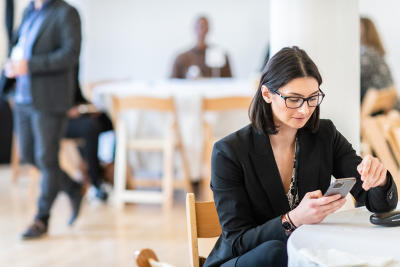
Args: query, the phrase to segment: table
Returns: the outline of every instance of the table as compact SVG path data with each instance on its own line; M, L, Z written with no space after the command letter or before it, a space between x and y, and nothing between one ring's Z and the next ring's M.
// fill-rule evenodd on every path
M111 95L115 95L119 97L137 95L143 96L166 97L173 97L176 105L178 120L183 141L185 151L188 158L191 177L192 180L198 180L202 175L202 170L201 159L203 134L202 127L202 123L201 101L203 97L208 97L247 96L252 97L255 92L255 84L254 79L245 80L228 78L222 78L218 79L190 80L175 79L156 81L136 81L130 80L110 83L98 86L94 88L92 101L99 109L110 112L111 108ZM247 112L231 112L228 114L216 114L208 116L208 120L214 127L216 131L216 136L223 136L241 128L249 123ZM130 137L148 135L155 135L160 134L160 124L164 123L166 118L158 117L153 114L149 120L149 114L144 116L130 112L128 116ZM154 170L154 166L160 164L151 164L150 168ZM133 164L137 164L141 160L135 160ZM152 162L157 161L153 158Z
M368 221L371 214L365 207L342 211L332 214L326 217L322 223L313 225L304 225L295 230L290 237L287 244L290 267L315 266L321 266L310 261L310 254L316 255L317 259L323 258L330 263L324 266L339 266L339 260L348 263L340 266L356 266L347 264L350 262L354 264L358 261L367 261L371 264L373 260L378 263L387 262L387 265L356 265L358 266L400 266L400 227L385 227L373 225ZM393 261L389 262L390 258Z

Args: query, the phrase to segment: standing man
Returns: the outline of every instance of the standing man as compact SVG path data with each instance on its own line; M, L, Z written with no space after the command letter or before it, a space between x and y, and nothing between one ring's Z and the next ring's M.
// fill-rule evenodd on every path
M196 43L193 48L183 53L179 54L175 60L172 71L171 78L190 78L188 79L207 77L232 77L229 60L225 52L215 45L209 45L206 43L206 39L209 29L208 19L204 16L201 16L196 19L195 25Z
M34 221L22 235L22 239L38 238L47 232L51 207L59 191L67 192L72 205L72 214L69 221L70 226L74 222L79 212L82 196L82 186L70 178L59 166L58 156L60 140L64 134L67 119L66 112L72 105L74 95L75 79L74 73L79 60L81 40L81 23L77 10L62 0L32 0L24 11L22 23L19 29L16 44L12 50L10 59L5 65L5 73L8 79L16 78L15 101L15 128L18 136L19 148L22 161L37 166L42 174L41 189L38 204L38 210Z

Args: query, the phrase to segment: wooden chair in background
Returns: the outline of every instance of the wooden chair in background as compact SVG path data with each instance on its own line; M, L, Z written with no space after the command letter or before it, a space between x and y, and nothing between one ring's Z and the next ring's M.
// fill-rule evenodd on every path
M145 203L162 203L164 208L168 210L172 206L174 189L184 189L188 192L192 191L189 175L189 170L181 139L173 98L161 98L132 96L121 98L113 97L112 102L113 106L112 119L116 128L116 137L117 141L115 165L114 186L116 200L116 204L121 207L124 202ZM124 119L119 117L122 112L130 110L147 111L155 111L172 115L172 120L168 127L166 136L163 138L135 138L129 141L126 125ZM144 177L133 177L132 173L128 167L127 155L129 150L134 150L139 152L148 151L158 151L163 153L163 175L161 180L147 179ZM182 160L183 174L183 180L174 180L174 151L179 152ZM161 192L158 190L141 190L136 188L139 187L156 187L161 188ZM126 189L127 181L134 181L132 186L136 189Z
M175 267L167 263L161 262L158 259L154 251L151 249L146 248L135 252L135 255L137 267Z
M398 127L400 124L400 115L393 111L393 108L397 100L397 91L394 86L390 86L390 87L378 90L374 89L369 89L366 94L361 105L361 115L360 119L361 127L360 126L362 141L361 145L362 149L362 155L370 154L374 153L382 162L391 173L397 185L400 185L400 175L399 171L400 155L400 149L398 141L396 139L397 135L400 135L400 128ZM376 115L378 113L381 115Z
M219 220L214 201L202 202L195 202L195 197L193 193L188 193L186 197L186 208L187 226L189 246L190 264L191 267L200 267L204 264L206 257L199 257L199 251L198 238L213 238L221 236L222 231Z
M81 140L79 139L73 139L63 138L60 144L59 161L61 168L71 177L78 180L82 179L82 163L84 162L80 154L78 149L78 145ZM16 136L14 135L13 139L11 157L12 181L14 183L16 183L21 175L21 173L27 173L30 178L29 191L33 192L37 182L40 175L40 171L35 167L31 165L22 166L20 162L20 158L18 150L18 144Z
M135 253L136 263L138 267L152 267L151 263L149 262L154 261L158 262L158 259L154 251L150 249L143 249L139 251L136 251Z
M202 103L202 113L204 134L203 149L203 164L204 170L202 180L202 197L206 200L212 200L212 193L210 189L211 169L211 161L212 149L215 142L216 141L221 138L214 135L214 131L211 125L205 118L207 113L212 112L222 112L239 110L243 110L246 114L252 99L251 97L226 97L222 98L203 98ZM231 131L236 130L232 129Z
M386 115L379 115L372 117L367 117L363 118L361 125L361 130L363 138L363 142L368 143L371 149L375 154L382 162L385 166L390 172L396 184L399 185L400 183L400 179L398 163L395 156L400 157L400 152L398 145L395 145L396 140L391 137L392 133L390 128L385 130L388 127Z
M372 88L367 91L361 104L361 111L360 109L361 118L372 115L377 112L382 112L386 113L392 109L397 100L397 91L394 86L390 86L390 87L378 90Z

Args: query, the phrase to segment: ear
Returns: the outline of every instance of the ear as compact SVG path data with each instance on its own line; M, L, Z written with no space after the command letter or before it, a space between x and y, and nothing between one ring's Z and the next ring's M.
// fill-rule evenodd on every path
M268 103L271 103L272 101L272 94L268 88L266 87L268 86L262 85L261 90L262 95L264 100Z

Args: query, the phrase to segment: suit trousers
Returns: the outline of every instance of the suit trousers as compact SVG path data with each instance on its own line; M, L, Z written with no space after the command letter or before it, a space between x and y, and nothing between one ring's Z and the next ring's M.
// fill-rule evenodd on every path
M73 181L60 167L58 157L61 137L64 137L65 127L67 120L65 113L53 113L45 111L41 111L34 109L32 105L24 105L16 104L14 110L15 130L18 140L20 157L22 162L34 165L39 169L42 175L41 188L38 203L38 211L35 218L47 222L50 216L50 209L59 191L63 191L71 196L76 190L77 186L77 182Z
M222 267L228 266L245 267L286 267L288 263L288 259L286 245L284 242L276 240L270 240L272 241L267 241L261 244L255 248L238 257L232 259L225 263L220 266Z

